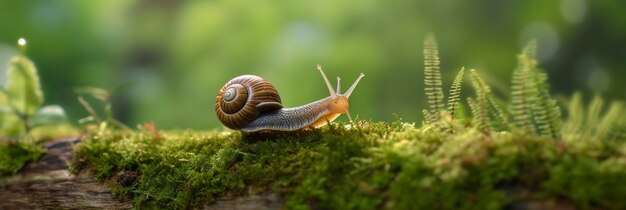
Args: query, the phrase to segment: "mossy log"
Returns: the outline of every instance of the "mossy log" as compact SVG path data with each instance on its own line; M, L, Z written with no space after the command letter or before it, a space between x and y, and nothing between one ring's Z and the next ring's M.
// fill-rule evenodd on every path
M69 209L96 208L119 209L132 208L132 201L122 201L115 199L111 196L111 190L103 183L99 182L96 178L85 171L77 174L70 173L67 163L71 156L72 144L78 141L78 138L72 138L48 143L44 146L48 152L38 161L28 164L24 169L15 175L0 179L0 197L2 201L0 204L0 209L52 209L56 208Z
M128 132L105 130L85 135L83 139L69 139L45 144L47 152L39 161L30 164L14 176L0 179L0 209L34 208L39 209L92 208L121 209L128 208L171 209L463 209L626 209L626 142L589 139L566 139L555 141L548 137L530 135L524 132L491 132L487 134L474 128L467 128L454 124L445 128L456 129L450 132L427 126L420 128L399 121L390 124L366 122L356 128L334 125L305 132L282 134L244 134L237 132L209 131L149 131ZM68 170L68 160L72 170Z
M40 160L29 164L14 176L0 178L0 209L83 209L87 208L108 209L129 209L134 207L131 199L122 200L114 198L109 185L117 183L103 183L87 170L83 170L76 174L71 174L67 163L71 159L72 145L80 140L76 138L70 138L45 144L46 154ZM204 209L238 209L242 210L255 209L283 209L283 200L274 194L264 194L262 195L250 195L238 197L223 197L210 205L204 206Z

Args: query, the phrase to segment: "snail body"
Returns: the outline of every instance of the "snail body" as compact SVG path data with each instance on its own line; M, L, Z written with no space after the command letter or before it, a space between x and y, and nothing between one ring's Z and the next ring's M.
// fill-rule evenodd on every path
M340 93L340 78L337 76L337 91L333 90L328 79L319 65L317 68L323 77L329 90L330 96L301 106L290 108L283 108L280 98L274 86L260 77L252 75L245 75L234 78L225 84L219 92L216 98L216 105L215 110L219 120L227 127L245 132L272 131L295 131L304 129L321 127L334 120L342 114L347 114L350 121L352 121L348 108L349 106L348 99L354 89L364 74L361 74L349 89L343 94Z

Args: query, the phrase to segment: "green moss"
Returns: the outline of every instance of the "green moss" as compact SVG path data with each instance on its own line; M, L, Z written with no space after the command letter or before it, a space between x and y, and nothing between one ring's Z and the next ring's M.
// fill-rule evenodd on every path
M545 137L536 137L514 132L500 132L487 135L474 129L468 129L454 133L438 132L428 126L419 129L408 123L363 123L359 129L348 129L335 124L318 130L289 134L262 134L246 135L236 132L218 132L178 131L162 133L158 139L151 132L131 133L119 133L103 130L78 143L73 166L76 170L88 167L101 179L119 179L120 173L131 172L138 174L137 182L114 186L118 197L132 197L138 207L188 208L211 202L220 196L269 191L277 193L285 198L289 209L307 209L312 208L335 209L498 209L522 201L568 200L583 208L601 207L607 209L626 209L626 163L626 143L622 141L605 142L601 141L565 140L556 143Z
M40 147L38 143L28 140L24 140L22 141L8 141L0 142L0 175L10 174L14 174L21 169L24 165L30 161L37 160L45 151Z
M7 175L11 175L16 173L29 162L32 161L38 160L45 151L41 146L42 142L65 137L73 137L78 136L78 131L70 125L66 124L54 124L52 125L46 125L33 128L31 131L20 138L14 139L0 139L0 176Z

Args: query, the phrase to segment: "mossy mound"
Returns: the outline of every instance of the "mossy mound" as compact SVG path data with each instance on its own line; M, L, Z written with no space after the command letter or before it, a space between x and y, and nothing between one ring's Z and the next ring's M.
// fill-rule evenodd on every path
M138 207L189 208L209 203L220 196L245 194L251 192L271 191L284 197L289 209L321 208L326 209L500 209L535 202L552 204L565 203L576 205L580 208L626 209L626 195L626 142L586 139L554 141L549 138L537 137L515 132L505 132L485 134L474 129L453 133L441 132L428 126L417 128L412 124L396 122L390 124L360 122L360 127L349 129L334 123L324 128L311 131L286 134L263 134L247 135L237 132L218 132L177 131L156 133L148 131L133 133L113 132L103 128L94 132L77 145L72 167L76 170L90 168L99 178L117 180L114 191L118 197L132 197Z
M33 129L26 135L22 136L22 138L10 139L0 139L0 177L13 175L20 170L29 162L38 160L46 151L41 146L42 142L52 141L66 137L78 136L78 131L74 128L66 124L58 124L56 125L49 125L37 127Z
M29 161L37 160L45 151L35 142L31 140L27 141L8 141L0 142L0 178L1 176L14 174L18 171Z

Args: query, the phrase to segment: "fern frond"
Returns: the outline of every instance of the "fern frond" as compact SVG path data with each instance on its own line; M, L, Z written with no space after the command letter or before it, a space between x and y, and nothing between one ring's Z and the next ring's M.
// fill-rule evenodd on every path
M470 71L470 79L475 90L477 96L475 102L474 102L478 109L481 113L483 119L486 126L488 126L492 129L498 129L501 127L508 127L508 120L506 115L502 109L498 106L492 94L490 88L481 78L478 74L476 70L472 69ZM487 123L491 122L491 125L487 124Z
M432 120L432 116L430 112L428 110L424 109L422 111L424 118L424 122L425 124L429 124L433 122Z
M432 118L427 120L431 123L435 121L439 118L441 112L444 108L443 100L444 96L442 88L442 82L439 63L440 64L438 53L438 49L436 41L434 35L430 34L425 38L424 43L424 73L425 91L429 105L429 111Z
M594 134L594 138L603 139L607 139L608 135L613 128L618 125L620 120L624 118L622 115L624 110L624 104L621 102L612 102L609 109L596 126L596 130Z
M569 139L578 138L577 135L581 133L584 124L585 116L584 107L582 101L582 94L579 92L575 92L567 104L566 108L567 112L567 120L563 123L563 127L561 133L564 138Z
M448 101L448 111L453 118L458 107L458 103L460 99L461 92L464 73L464 66L457 74L452 84L449 92Z
M508 118L505 112L498 106L493 97L494 96L489 95L487 99L489 110L495 117L496 118L496 122L504 128L508 128L509 126L508 122Z
M563 122L562 121L562 113L561 109L558 105L556 100L552 99L548 99L547 103L548 117L550 129L552 130L553 138L559 140Z
M591 127L595 126L600 119L600 114L602 110L604 103L604 102L603 98L597 95L592 99L587 111L586 122L588 127Z
M470 80L475 89L476 89L477 93L482 93L489 94L491 91L490 87L484 82L475 69L470 69Z
M485 113L484 107L480 106L475 100L468 96L467 100L473 117L473 121L476 127L481 131L485 133L489 133L489 128L487 120L486 111Z
M534 120L539 130L540 134L552 137L554 139L560 138L559 137L562 122L561 121L561 112L555 100L550 97L549 91L549 87L547 83L547 75L543 72L539 72L539 69L535 73L535 82L537 89L537 98L536 103L533 107Z
M531 58L536 58L537 45L537 41L533 39L527 43L522 52L524 54ZM536 64L536 60L534 63Z
M536 43L532 40L524 49L522 54L518 55L518 67L514 70L512 80L510 108L514 124L528 132L534 133L536 130L532 121L532 105L535 104L536 87L534 83L533 72L537 63L533 58L536 47Z
M487 112L487 95L490 90L479 76L475 69L470 69L470 80L475 90L476 94L476 99L468 99L468 104L470 104L470 108L472 112L474 119L475 123L480 130L486 133L489 131L489 127L488 122L489 120Z
M583 102L581 92L575 92L571 98L567 106L567 120L563 122L562 135L564 139L598 140L608 140L616 136L611 136L616 128L619 129L626 118L626 108L623 102L620 101L612 102L609 106L607 111L603 113L604 107L604 100L599 96L594 96L594 97L585 109Z
M586 139L592 136L594 136L595 138L594 131L598 122L599 122L601 117L600 114L602 110L604 104L604 100L600 96L596 95L591 101L587 109L584 126L577 132L579 132L581 137L580 138Z

